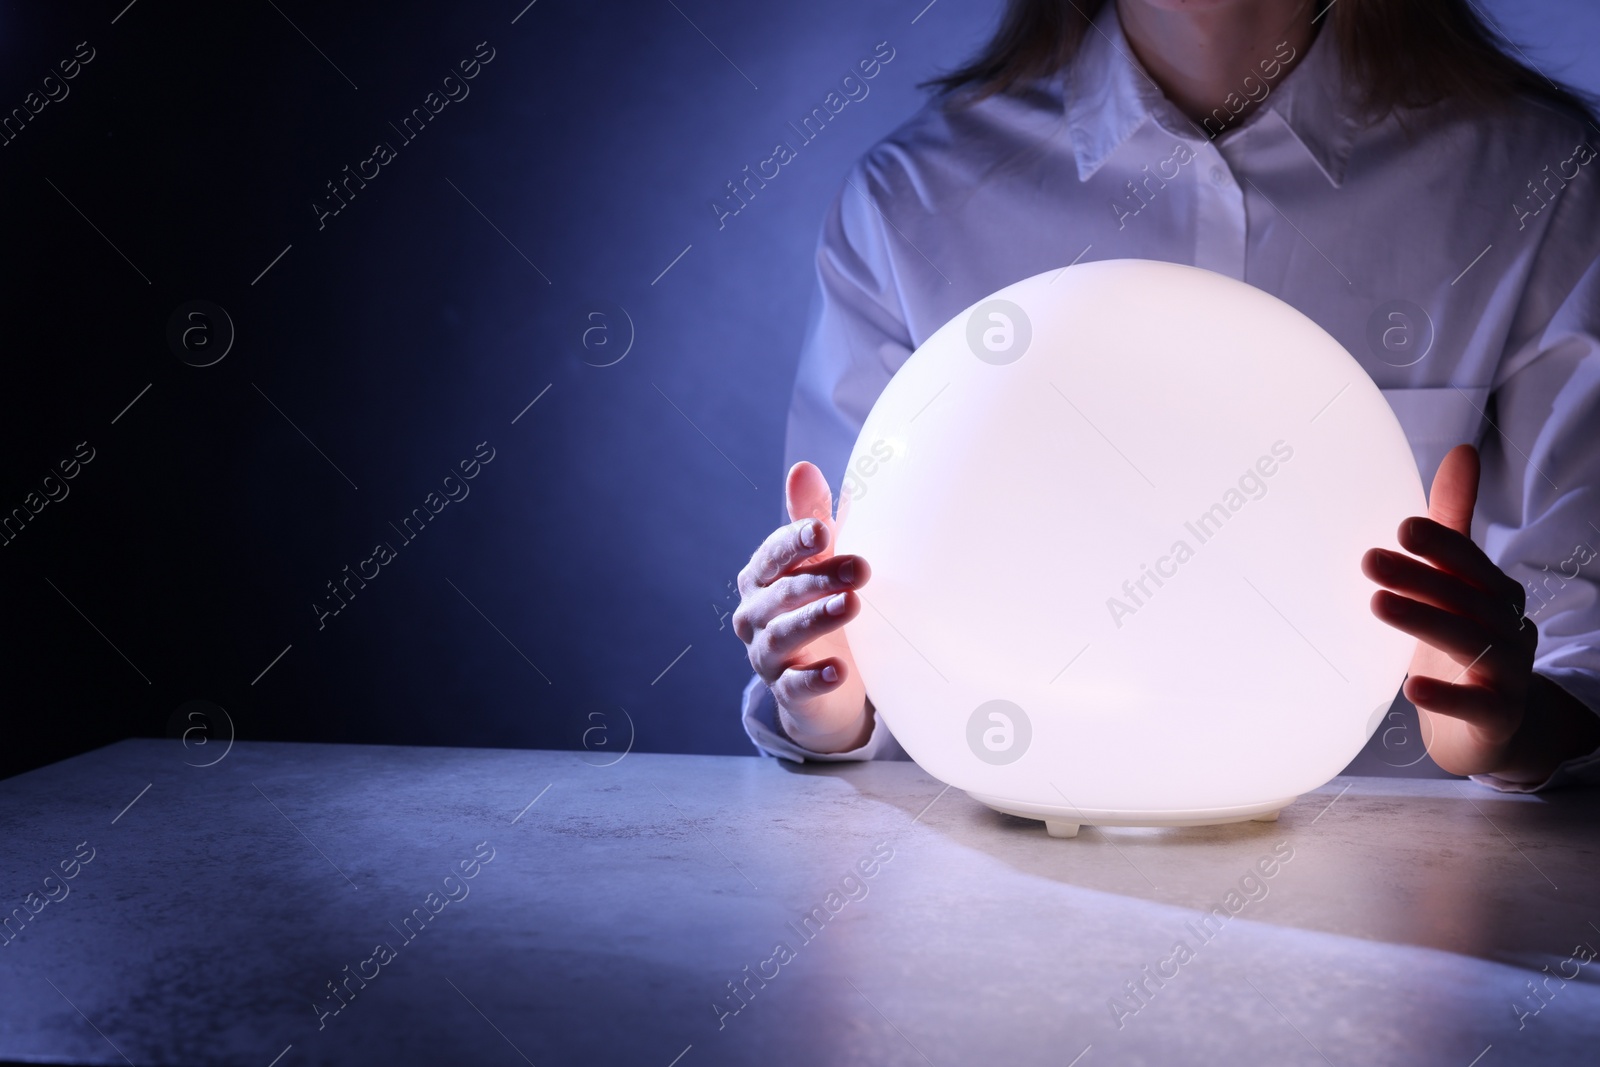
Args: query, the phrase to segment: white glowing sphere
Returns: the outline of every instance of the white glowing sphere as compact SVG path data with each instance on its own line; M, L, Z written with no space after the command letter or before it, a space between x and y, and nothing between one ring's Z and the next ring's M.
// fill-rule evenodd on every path
M866 418L840 491L838 552L861 554L872 568L859 615L844 630L870 699L907 752L929 773L1000 810L1047 820L1053 833L1072 834L1078 824L1198 824L1267 816L1338 774L1370 738L1403 680L1416 641L1373 617L1359 559L1371 546L1395 547L1398 523L1427 509L1415 459L1394 413L1358 362L1308 317L1266 292L1210 271L1156 261L1121 260L1085 264L1025 279L968 308L938 330L896 372Z

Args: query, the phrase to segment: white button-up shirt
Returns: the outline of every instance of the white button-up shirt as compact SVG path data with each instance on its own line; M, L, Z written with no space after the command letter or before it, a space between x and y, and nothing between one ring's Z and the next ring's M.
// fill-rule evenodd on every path
M932 102L856 162L827 215L817 250L818 285L788 417L786 467L804 458L818 465L836 494L859 429L885 384L916 347L959 311L1013 282L1069 263L1139 257L1195 265L1247 282L1292 304L1341 342L1382 388L1411 444L1425 486L1454 444L1475 442L1483 467L1472 535L1498 566L1526 585L1528 615L1541 631L1535 667L1600 714L1600 213L1600 130L1541 104L1522 102L1500 115L1471 116L1433 109L1364 126L1353 119L1331 33L1321 32L1289 73L1270 63L1238 93L1266 99L1245 121L1216 137L1179 113L1141 69L1107 3L1071 65L1017 97L997 95L963 111ZM775 729L772 694L757 676L745 689L742 721L760 751L796 759L908 758L879 717L861 749L825 755L799 748ZM1599 753L1566 763L1547 783L1600 775ZM1520 788L1486 775L1477 778L1499 788Z

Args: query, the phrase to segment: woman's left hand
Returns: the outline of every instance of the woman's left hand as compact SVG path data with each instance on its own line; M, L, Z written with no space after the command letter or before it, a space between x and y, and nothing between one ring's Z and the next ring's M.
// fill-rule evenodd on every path
M1439 767L1456 774L1492 773L1507 766L1514 738L1523 726L1535 680L1533 663L1538 637L1537 627L1523 615L1526 602L1523 586L1503 572L1469 537L1479 479L1479 457L1472 445L1462 444L1446 454L1433 480L1427 516L1404 519L1398 530L1399 544L1418 558L1380 548L1369 549L1360 562L1365 575L1386 588L1373 594L1370 608L1380 620L1419 639L1402 692L1418 709L1424 744Z

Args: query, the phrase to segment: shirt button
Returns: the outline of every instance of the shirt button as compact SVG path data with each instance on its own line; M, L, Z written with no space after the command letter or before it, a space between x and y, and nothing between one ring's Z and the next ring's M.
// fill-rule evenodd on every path
M1228 179L1224 171L1221 167L1213 166L1210 171L1210 176L1213 183L1220 187L1228 184Z

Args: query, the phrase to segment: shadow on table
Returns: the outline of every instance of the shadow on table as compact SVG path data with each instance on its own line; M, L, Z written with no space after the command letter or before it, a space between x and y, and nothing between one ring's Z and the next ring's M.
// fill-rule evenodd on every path
M879 780L853 773L861 765L780 763L792 774L835 777L849 782L870 802L892 806L904 814L907 833L934 832L1034 878L1206 912L1283 841L1295 851L1265 898L1239 913L1254 922L1452 952L1532 969L1570 956L1580 941L1600 945L1600 915L1592 906L1600 897L1600 788L1568 788L1537 794L1507 794L1470 781L1388 777L1341 777L1285 808L1278 821L1181 828L1084 828L1077 839L1050 839L1041 822L1001 814L923 774L905 777L906 791L884 791Z

